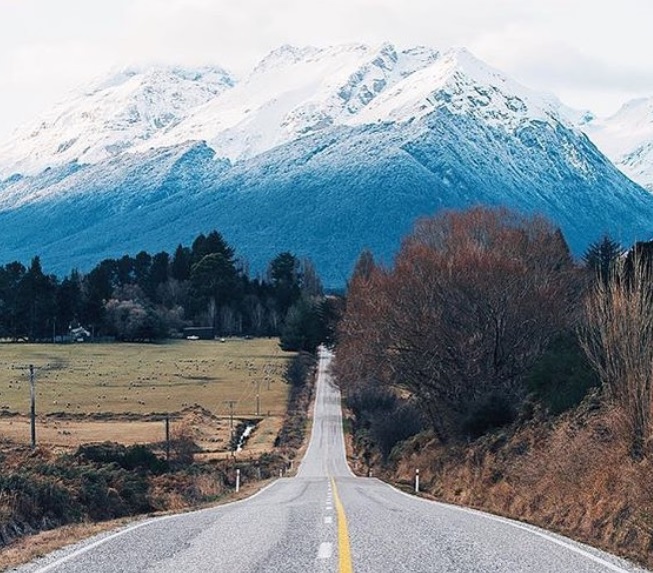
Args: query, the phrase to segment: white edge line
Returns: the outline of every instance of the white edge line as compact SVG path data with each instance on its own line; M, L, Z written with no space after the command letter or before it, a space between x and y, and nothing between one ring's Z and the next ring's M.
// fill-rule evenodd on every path
M249 501L258 496L278 483L280 480L276 480L250 496L246 498L208 508L182 513L151 518L145 521L127 527L100 539L73 552L45 566L34 571L34 573L46 573L59 566L90 551L95 548L116 538L146 526L172 519L190 515L218 510L245 502Z
M589 552L577 546L557 538L534 526L525 525L512 520L470 508L462 507L438 501L425 499L405 492L381 480L376 480L398 493L416 501L443 506L463 513L467 513L482 517L489 520L498 522L525 531L570 550L599 564L609 569L618 573L633 573L633 570L626 570ZM621 558L615 556L616 560Z

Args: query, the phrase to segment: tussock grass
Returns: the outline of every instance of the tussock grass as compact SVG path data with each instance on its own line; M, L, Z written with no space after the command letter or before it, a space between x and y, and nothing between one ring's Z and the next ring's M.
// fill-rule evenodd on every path
M614 409L599 406L590 396L578 409L553 420L542 416L520 426L490 434L473 442L443 448L431 434L425 433L406 442L401 453L397 452L394 465L374 469L399 484L411 485L415 468L419 468L423 491L443 501L476 508L535 524L646 565L653 566L653 485L651 461L647 459L636 461L630 455L630 443L622 431L622 421Z

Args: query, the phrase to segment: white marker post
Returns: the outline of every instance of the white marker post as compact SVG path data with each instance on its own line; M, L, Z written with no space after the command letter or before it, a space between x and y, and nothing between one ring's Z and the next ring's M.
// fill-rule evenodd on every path
M421 470L417 469L415 471L415 493L419 493L419 471Z
M238 493L240 488L240 469L236 469L236 493Z

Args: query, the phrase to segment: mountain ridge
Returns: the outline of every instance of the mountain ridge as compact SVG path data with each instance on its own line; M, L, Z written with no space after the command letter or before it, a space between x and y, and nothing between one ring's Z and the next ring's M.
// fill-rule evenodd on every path
M372 48L357 44L324 49L283 47L260 62L250 75L229 85L205 102L185 108L182 118L122 152L91 162L74 160L0 182L0 259L27 258L39 253L53 271L67 273L74 265L86 270L102 258L148 250L168 250L216 227L257 273L278 253L285 250L313 259L327 286L343 286L361 249L370 248L381 261L390 262L402 236L409 231L415 219L444 209L486 204L546 215L560 226L577 256L605 231L625 244L650 235L653 218L653 196L619 172L588 138L576 120L581 117L549 95L536 93L488 66L463 49L439 51L428 48L397 49L388 43ZM207 137L192 137L193 128L201 129Z
M625 103L615 114L607 118L595 118L587 124L581 127L600 147L604 152L625 174L644 187L653 192L653 96L646 98L638 98Z

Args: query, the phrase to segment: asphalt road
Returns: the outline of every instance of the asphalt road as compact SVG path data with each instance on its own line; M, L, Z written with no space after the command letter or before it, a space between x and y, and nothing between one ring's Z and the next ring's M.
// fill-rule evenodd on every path
M481 513L423 500L401 492L374 478L357 478L351 474L345 459L339 392L330 382L327 367L330 357L326 353L321 356L313 430L308 449L295 478L281 478L248 500L187 514L151 519L56 552L18 570L23 573L103 573L284 572L354 572L540 573L639 572L644 571L607 554L537 528Z

